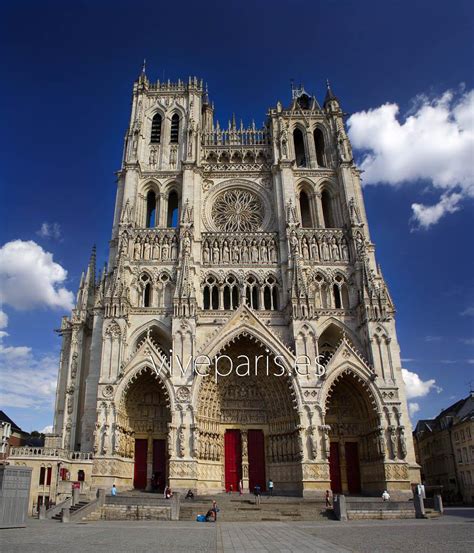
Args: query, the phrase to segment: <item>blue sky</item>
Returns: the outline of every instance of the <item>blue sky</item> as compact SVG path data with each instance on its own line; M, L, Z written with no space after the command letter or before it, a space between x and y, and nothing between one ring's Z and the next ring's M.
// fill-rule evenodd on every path
M0 358L1 407L26 431L52 423L52 398L60 340L52 330L59 327L70 290L75 293L93 243L97 244L99 262L105 262L112 220L115 190L115 172L120 165L124 133L128 122L132 84L145 57L149 77L172 79L196 75L206 80L221 123L234 113L245 122L263 122L267 109L279 99L288 103L292 77L322 101L327 77L351 118L357 158L366 171L365 197L372 237L377 247L377 256L397 307L397 325L404 367L421 379L413 382L413 406L414 418L432 416L468 392L474 369L473 201L472 156L465 127L449 143L449 155L443 155L442 133L463 109L463 121L473 120L472 108L465 108L473 87L473 9L470 1L447 3L436 1L399 2L291 1L274 0L246 2L139 2L4 2L0 11L1 83L0 115L4 130L0 137L1 241L4 262L14 256L18 271L28 272L29 263L41 263L46 286L37 290L23 273L28 292L3 287L3 325ZM24 251L7 245L16 241L34 241ZM414 129L425 137L408 149ZM450 116L444 123L430 116L444 111ZM388 184L375 184L386 172ZM399 135L397 144L381 139ZM417 220L411 204L421 205ZM62 273L45 252L68 273ZM385 145L379 151L374 140ZM413 126L404 124L411 115Z

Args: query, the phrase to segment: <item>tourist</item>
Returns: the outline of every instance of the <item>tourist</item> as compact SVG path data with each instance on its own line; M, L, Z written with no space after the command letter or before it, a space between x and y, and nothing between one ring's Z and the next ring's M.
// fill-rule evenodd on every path
M208 511L206 514L206 521L209 522L212 518L215 523L217 519L217 512L219 512L219 509L215 500L213 500L212 505L212 506Z
M242 479L240 479L238 484L239 494L241 497L243 494L243 484Z
M231 484L230 483L227 493L231 494L233 491L233 485Z
M193 500L194 498L194 494L191 489L188 489L188 491L185 497L185 499L189 499Z
M326 506L326 508L330 508L331 507L330 490L326 490L325 500Z
M273 480L270 478L268 482L268 486L269 492L270 495L273 496L273 492L274 486Z
M382 498L384 502L390 500L390 496L388 492L386 491L388 490L384 490L384 492L382 494Z
M165 498L168 499L172 498L173 494L173 493L170 487L169 486L165 488Z
M117 494L117 490L115 484L113 484L111 491L111 495L114 496L118 495Z
M255 501L255 505L260 506L261 500L261 489L260 485L257 484L254 488Z

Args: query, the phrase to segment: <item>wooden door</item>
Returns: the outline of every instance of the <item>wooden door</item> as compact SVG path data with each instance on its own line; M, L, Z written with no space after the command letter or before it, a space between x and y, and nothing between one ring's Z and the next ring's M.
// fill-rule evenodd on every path
M147 439L135 439L134 469L134 488L139 489L145 489L147 482L147 449L148 443Z
M358 442L345 442L345 448L346 468L348 488L349 493L360 493L361 489L360 470L358 450Z
M330 442L330 473L331 489L333 493L342 493L342 488L340 467L339 442Z
M248 450L249 472L249 490L252 492L256 484L260 485L262 491L266 491L265 462L265 456L264 435L262 430L248 430Z
M241 438L240 430L226 430L224 443L225 449L225 485L226 491L229 491L231 486L234 492L238 490L238 484L242 474L242 461Z
M155 439L153 442L153 487L159 491L163 491L165 486L167 485L167 470L166 443L166 439Z

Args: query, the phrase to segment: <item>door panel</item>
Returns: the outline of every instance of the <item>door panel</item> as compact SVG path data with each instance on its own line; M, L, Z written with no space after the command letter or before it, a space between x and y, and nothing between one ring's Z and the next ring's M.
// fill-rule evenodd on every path
M340 469L339 442L330 442L330 471L331 489L333 493L341 493L342 491L341 474Z
M241 438L240 430L226 430L224 442L225 450L225 485L226 491L229 491L231 484L234 491L238 491L238 483L241 477L242 471L242 461Z
M153 465L154 485L157 490L163 491L167 483L167 476L166 439L154 439L153 442Z
M148 443L147 439L135 439L134 470L134 488L139 489L145 489L147 482L147 449Z
M248 430L248 449L249 471L249 488L251 493L257 483L261 488L264 492L266 488L265 465L265 458L264 435L262 430Z
M360 472L358 449L358 442L345 442L345 450L346 466L348 489L349 493L360 493L361 489Z

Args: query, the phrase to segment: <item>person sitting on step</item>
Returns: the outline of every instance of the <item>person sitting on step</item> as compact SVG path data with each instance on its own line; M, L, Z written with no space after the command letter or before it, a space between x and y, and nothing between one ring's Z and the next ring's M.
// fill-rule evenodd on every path
M213 499L212 506L208 511L206 514L206 520L207 522L211 521L212 518L215 523L217 520L217 512L219 512L219 509L215 500L214 501Z

